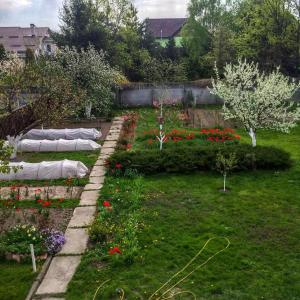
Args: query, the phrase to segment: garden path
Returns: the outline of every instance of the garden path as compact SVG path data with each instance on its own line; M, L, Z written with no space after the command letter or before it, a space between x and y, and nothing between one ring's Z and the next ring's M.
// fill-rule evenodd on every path
M85 187L80 199L79 205L75 209L66 231L66 242L61 251L53 258L51 262L41 275L37 282L34 283L30 292L26 300L34 299L53 300L63 300L69 283L76 271L76 269L80 263L81 257L87 248L88 238L87 228L92 224L97 210L97 200L105 178L105 160L114 152L120 135L124 120L121 116L113 119L112 125L103 145L101 149L100 155L96 163L93 168L89 178L89 182Z

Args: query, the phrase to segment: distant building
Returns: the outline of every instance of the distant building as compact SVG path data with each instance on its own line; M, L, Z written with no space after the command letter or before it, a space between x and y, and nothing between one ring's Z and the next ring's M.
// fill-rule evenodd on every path
M50 29L47 27L37 27L33 24L30 24L30 27L24 27L26 28L18 27L0 27L0 44L3 45L7 52L15 53L21 58L25 58L25 53L28 48L32 50L36 57L42 54L48 54L50 55L56 52L57 47L53 40L51 39L50 34Z
M146 19L147 28L161 45L161 46L165 47L170 39L174 37L177 48L182 46L182 42L181 31L187 20L186 18L160 18L158 19Z

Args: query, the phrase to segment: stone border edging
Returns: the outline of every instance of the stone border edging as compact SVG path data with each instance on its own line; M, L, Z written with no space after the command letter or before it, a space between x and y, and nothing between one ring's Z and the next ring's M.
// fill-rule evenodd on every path
M66 242L62 249L47 265L46 270L38 275L39 280L35 280L29 293L26 300L37 299L59 299L63 300L63 295L66 293L68 285L76 271L80 263L82 256L86 250L88 245L88 238L87 228L93 223L97 210L97 203L105 178L106 169L105 168L105 160L111 156L114 152L123 126L124 120L123 116L114 118L109 132L101 148L100 154L90 174L89 182L84 188L80 198L80 202L74 210L73 215L66 230Z

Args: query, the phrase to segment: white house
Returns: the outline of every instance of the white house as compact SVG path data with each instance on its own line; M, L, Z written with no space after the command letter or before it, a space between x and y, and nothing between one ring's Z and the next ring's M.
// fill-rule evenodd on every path
M50 36L50 29L47 27L37 27L33 24L30 24L30 27L0 27L0 44L3 45L7 52L16 53L20 58L24 58L27 49L30 49L34 52L35 56L39 56L41 54L48 54L50 55L55 53L57 49L56 45Z

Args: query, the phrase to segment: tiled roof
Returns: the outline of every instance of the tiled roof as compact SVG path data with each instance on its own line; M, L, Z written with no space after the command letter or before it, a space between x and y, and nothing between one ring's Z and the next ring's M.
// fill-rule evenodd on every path
M146 21L148 30L152 33L154 37L159 38L170 38L176 36L180 31L187 20L186 18L164 18L160 19L147 19Z
M15 52L20 51L24 51L28 48L35 49L39 46L43 38L48 37L50 35L48 27L28 27L24 28L20 27L0 27L0 43L9 51L13 51Z

